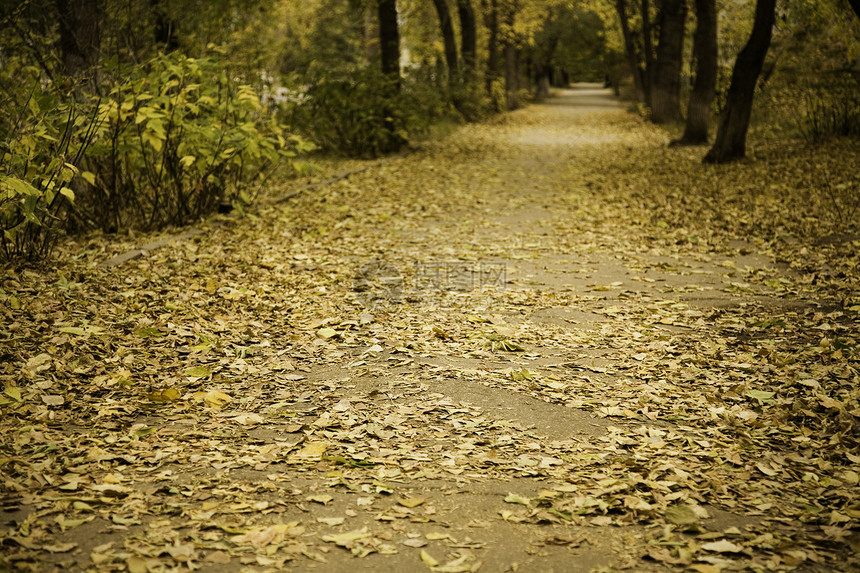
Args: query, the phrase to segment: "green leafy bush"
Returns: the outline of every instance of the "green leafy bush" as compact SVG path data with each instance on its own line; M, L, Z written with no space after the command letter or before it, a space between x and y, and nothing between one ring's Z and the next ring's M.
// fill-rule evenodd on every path
M48 256L64 226L67 210L74 198L72 183L78 173L77 167L93 135L94 118L77 114L73 105L57 103L51 95L43 92L37 87L32 93L24 108L16 113L3 112L0 140L0 259L8 261L15 259L36 260Z
M403 80L400 88L390 79L374 68L363 68L349 73L315 79L293 113L294 122L307 132L308 136L321 147L354 157L374 157L398 151L408 144L409 137L425 130L444 105L437 95L418 82Z
M110 231L131 227L146 229L187 224L225 204L241 205L251 202L256 188L281 159L289 161L310 147L299 138L287 135L275 119L266 116L254 90L233 80L216 60L192 59L180 54L167 54L133 69L126 79L113 86L108 96L99 106L101 123L83 175L88 184L85 192L81 194L76 212L86 224Z

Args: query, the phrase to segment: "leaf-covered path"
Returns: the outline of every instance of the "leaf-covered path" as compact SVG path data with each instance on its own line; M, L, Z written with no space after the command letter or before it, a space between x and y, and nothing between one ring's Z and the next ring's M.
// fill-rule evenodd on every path
M0 296L2 527L0 569L81 571L513 571L852 571L860 567L858 311L858 234L843 197L813 201L807 185L857 162L857 151L837 142L815 152L787 146L760 149L756 161L729 167L701 166L701 149L669 151L667 134L627 113L604 94L577 91L484 124L464 127L450 137L249 215L216 218L199 234L109 269L98 264L151 238L118 244L102 237L64 245L56 268L5 275Z

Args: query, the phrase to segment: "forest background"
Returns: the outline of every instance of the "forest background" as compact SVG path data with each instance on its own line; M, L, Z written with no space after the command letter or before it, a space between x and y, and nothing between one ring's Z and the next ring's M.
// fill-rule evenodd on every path
M160 0L3 0L0 39L0 255L7 260L44 258L61 232L121 232L187 224L212 211L245 208L279 165L292 175L307 173L306 155L314 149L367 158L398 151L433 127L478 120L548 96L550 88L574 81L602 81L635 103L644 117L683 133L673 144L706 144L715 118L723 117L706 161L725 162L743 157L750 117L757 137L817 142L832 136L855 136L860 128L860 36L856 5L845 0L806 1L664 0L379 0L221 0L201 3ZM848 184L848 197L856 195L856 179Z

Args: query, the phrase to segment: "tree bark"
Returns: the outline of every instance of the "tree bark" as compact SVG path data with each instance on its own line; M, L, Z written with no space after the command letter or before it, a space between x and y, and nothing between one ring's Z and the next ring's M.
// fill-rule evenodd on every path
M688 105L686 127L681 139L671 143L675 145L698 145L707 143L710 118L710 108L715 94L718 50L717 39L717 24L715 0L695 0L697 24L694 40L695 81Z
M519 108L520 104L519 97L519 52L515 44L507 41L504 47L505 65L505 77L506 105L508 110L513 110Z
M380 45L381 68L383 73L393 79L398 87L400 80L400 44L396 0L378 0L379 37Z
M60 32L59 45L64 72L70 76L77 76L93 68L100 61L101 23L103 12L103 0L56 0Z
M499 78L499 45L498 40L499 32L498 9L498 4L497 0L490 0L489 6L485 6L485 24L489 32L488 42L487 44L488 50L487 71L485 81L487 95L493 99L493 83Z
M161 0L150 0L150 8L155 18L154 37L156 45L162 48L166 54L174 51L179 48L176 23L168 16Z
M651 120L658 124L681 120L682 116L680 102L681 73L683 58L684 30L687 10L685 0L661 0L658 18L659 34L654 81L651 92Z
M461 58L467 75L473 76L477 65L477 33L475 16L471 0L457 0L458 14L460 23L461 41Z
M652 104L653 87L655 82L655 56L650 15L650 0L641 0L642 35L643 37L643 58L644 66L643 77L644 101L650 108Z
M625 52L634 81L634 86L638 100L644 102L646 97L645 88L644 73L641 64L641 56L636 48L627 13L627 5L626 0L616 0L615 7L618 14L625 48Z
M446 0L433 0L439 20L441 34L443 38L445 58L448 70L448 80L449 88L453 89L459 80L459 72L458 65L457 50L454 31L450 16L449 9Z
M721 115L715 143L703 159L704 163L724 163L743 158L746 150L746 137L749 125L756 83L761 72L766 55L770 45L775 17L775 0L757 0L753 28L749 40L739 54L735 64L725 106Z

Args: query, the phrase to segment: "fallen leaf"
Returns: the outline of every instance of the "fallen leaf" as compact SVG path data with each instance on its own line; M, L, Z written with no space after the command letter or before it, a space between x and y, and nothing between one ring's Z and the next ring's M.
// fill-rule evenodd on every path
M744 547L735 544L727 540L720 540L720 541L705 543L700 546L707 551L718 552L736 553L744 550Z
M426 498L420 497L413 498L399 498L397 501L398 504L408 508L413 508L421 505L426 502Z
M423 563L429 567L432 568L439 566L440 562L430 555L426 550L422 549L420 553L420 557Z
M531 500L528 498L514 493L510 493L504 498L505 503L520 504L527 506L531 505Z

